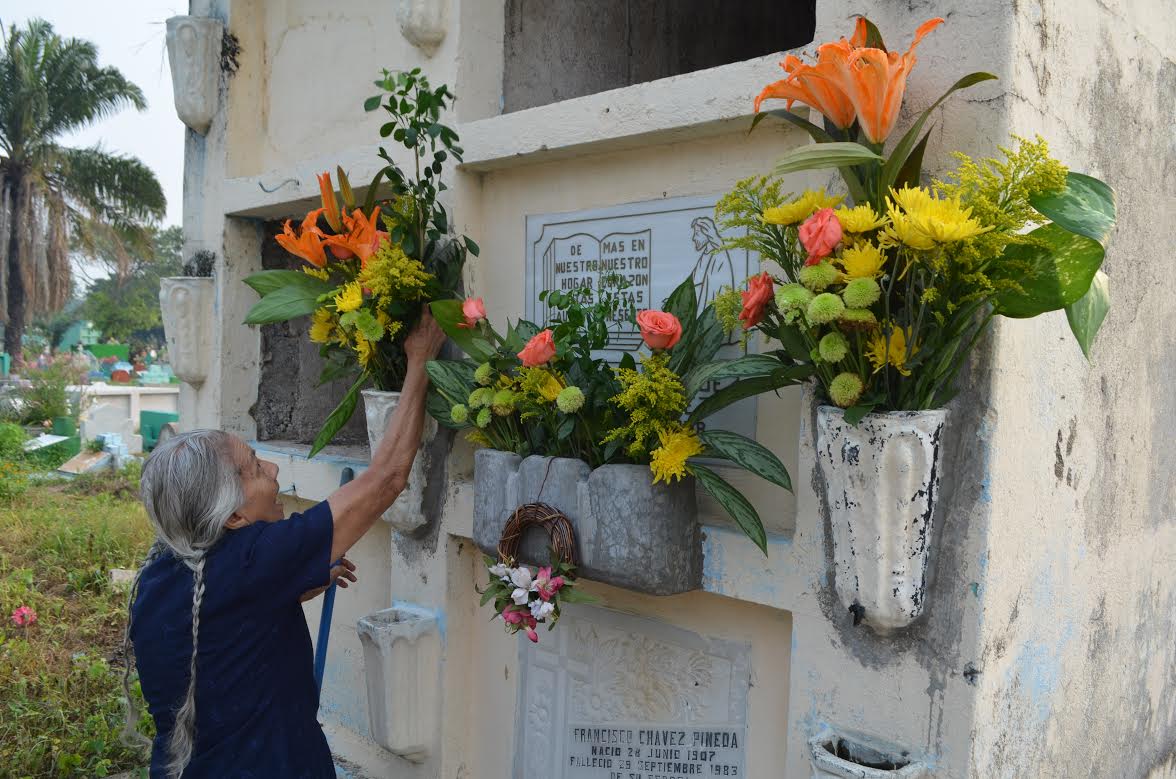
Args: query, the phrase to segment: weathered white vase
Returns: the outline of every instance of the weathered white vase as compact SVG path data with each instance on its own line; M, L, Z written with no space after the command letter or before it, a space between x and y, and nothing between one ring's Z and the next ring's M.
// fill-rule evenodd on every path
M399 26L403 37L420 50L430 57L443 40L447 31L447 7L450 0L399 0L396 12Z
M869 414L855 426L846 423L842 409L821 406L817 418L817 458L825 478L827 503L831 519L836 588L842 604L853 613L855 624L862 620L881 633L909 625L923 611L929 548L941 472L942 440L947 410Z
M426 414L421 446L412 466L406 487L394 503L381 517L400 532L411 532L423 526L428 521L423 512L423 500L428 463L424 446L436 434L436 422ZM364 401L369 442L371 451L375 451L384 436L388 421L400 401L401 393L375 390L363 390L362 394Z
M673 484L653 484L648 465L614 464L591 469L583 460L534 456L523 458L511 453L483 448L475 453L474 541L482 550L495 555L506 521L521 504L545 502L569 518L576 533L577 576L649 594L666 595L690 591L701 587L702 557L693 478L685 478ZM548 540L537 529L526 536L520 545L519 558L529 564L546 565L549 559Z
M438 706L441 696L441 639L436 617L428 610L410 606L399 606L362 617L356 625L364 654L370 732L373 740L392 753L414 762L423 761L434 748L440 723Z
M200 387L207 376L211 358L211 346L215 291L214 280L208 277L171 277L161 279L159 299L171 366L176 376L194 387Z
M930 779L931 774L925 762L911 759L905 751L839 734L824 733L809 740L809 755L813 779Z
M166 20L166 43L171 69L174 98L177 114L183 123L201 135L206 134L217 109L223 29L222 21L206 17L176 16Z

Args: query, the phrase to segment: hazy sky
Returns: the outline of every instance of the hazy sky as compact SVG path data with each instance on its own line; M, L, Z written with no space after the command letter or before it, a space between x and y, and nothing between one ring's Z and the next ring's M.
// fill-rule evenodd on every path
M125 110L63 140L67 145L88 146L99 144L108 151L135 156L152 168L163 187L167 202L166 224L181 224L184 127L175 114L165 43L165 19L187 12L187 1L180 0L0 0L0 19L6 29L11 23L21 27L31 17L45 18L62 36L88 39L97 45L100 65L116 67L142 90L148 103L146 111Z

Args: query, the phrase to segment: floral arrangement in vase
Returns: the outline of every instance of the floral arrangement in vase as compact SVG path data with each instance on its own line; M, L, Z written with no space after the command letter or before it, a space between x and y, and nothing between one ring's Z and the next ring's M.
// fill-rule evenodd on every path
M406 367L402 341L427 302L457 296L466 255L478 255L478 247L469 237L451 237L448 214L437 196L447 188L440 178L446 161L462 159L457 133L439 121L454 97L444 84L434 89L418 68L408 72L388 73L377 83L388 95L369 98L364 105L368 112L384 107L390 118L380 129L381 137L392 137L412 160L409 171L383 146L379 152L384 164L367 187L365 201L360 205L342 168L337 168L338 193L327 171L318 177L322 202L295 227L288 219L275 241L306 264L297 270L266 270L245 279L262 296L247 316L246 324L262 324L311 315L309 338L319 344L324 363L321 382L356 376L353 385L327 419L314 442L310 456L325 447L355 411L360 390L369 383L384 391L399 391Z
M760 331L777 347L774 353L785 366L810 365L823 397L857 419L869 411L939 409L953 397L959 371L995 316L1027 318L1063 308L1083 352L1087 353L1109 306L1106 276L1099 271L1115 219L1114 194L1102 181L1071 171L1050 156L1044 139L1019 139L997 159L975 160L957 151L957 167L928 185L921 184L922 157L930 132L922 132L929 116L952 92L996 77L981 72L965 76L921 115L887 153L918 43L944 20L935 18L920 26L907 53L887 51L875 26L859 17L853 37L820 46L815 64L790 55L782 64L788 77L767 86L754 102L757 112L769 98L803 102L824 115L823 128L787 110L770 113L805 129L817 143L791 151L778 162L773 176L745 179L715 207L718 221L737 234L727 245L750 249L777 267L751 278L745 291L726 290L714 304L726 330ZM848 195L833 195L820 190L787 193L779 176L797 171L838 167Z
M707 417L737 400L792 384L810 374L784 371L775 360L752 354L735 360L713 360L725 338L713 308L708 306L699 314L694 283L688 278L665 300L662 310L629 311L623 281L604 275L596 289L542 292L540 298L554 314L543 326L520 319L501 336L486 319L481 298L433 303L433 316L471 360L431 362L427 367L436 393L430 400L430 412L442 425L467 430L474 443L515 454L578 458L593 468L614 463L647 464L654 483L669 483L691 476L725 509L742 531L762 549L766 549L766 536L759 514L740 492L696 458L715 458L746 469L783 488L792 489L789 477L780 459L758 442L736 433L702 426ZM616 327L625 320L636 324L648 352L638 359L626 352L615 366L602 356ZM699 391L710 381L741 379L696 403Z

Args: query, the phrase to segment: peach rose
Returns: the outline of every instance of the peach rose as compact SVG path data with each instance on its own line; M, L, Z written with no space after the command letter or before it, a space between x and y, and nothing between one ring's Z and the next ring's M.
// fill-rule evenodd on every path
M672 314L657 310L643 310L636 314L636 320L645 344L652 349L669 349L678 343L682 334L682 327L678 319Z
M480 321L486 318L486 313L482 297L465 299L462 304L462 311L464 318L464 322L457 323L457 327L468 328L473 328Z
M743 304L743 308L739 316L745 330L753 327L761 321L766 307L773 298L773 288L771 275L765 272L748 279L748 289L741 293Z
M523 349L517 355L525 367L535 367L545 364L555 356L556 352L553 335L551 329L546 329L533 336Z
M819 209L802 224L799 229L799 239L809 254L804 265L815 265L822 259L830 255L842 238L842 228L832 208Z

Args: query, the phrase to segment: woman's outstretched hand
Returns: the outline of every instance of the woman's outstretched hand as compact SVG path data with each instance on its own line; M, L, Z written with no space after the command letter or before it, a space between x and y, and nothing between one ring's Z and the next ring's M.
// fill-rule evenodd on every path
M404 346L405 352L409 362L422 365L436 356L446 339L445 334L426 308L423 312L420 320L407 337Z
M333 566L330 570L330 583L335 584L344 589L349 586L348 582L357 582L356 567L349 559L343 557L338 564ZM308 591L300 597L300 602L305 602L314 598L326 591L331 584Z

